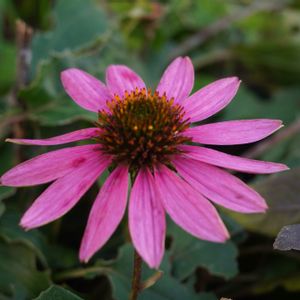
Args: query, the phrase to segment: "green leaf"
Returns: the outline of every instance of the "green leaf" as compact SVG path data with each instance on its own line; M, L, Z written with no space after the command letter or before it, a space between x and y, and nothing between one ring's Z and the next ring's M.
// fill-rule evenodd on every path
M202 293L198 295L193 292L189 290L183 285L179 283L176 279L172 277L167 275L163 275L163 277L152 287L143 291L139 297L139 299L144 300L150 300L154 299L161 300L165 300L169 299L176 300L186 299L193 300L216 300L216 297L214 295L206 293Z
M70 1L58 0L54 9L55 26L54 30L46 33L39 33L34 36L32 43L32 51L33 57L32 66L32 70L35 70L37 65L40 60L45 59L54 54L67 50L79 50L103 36L108 31L108 21L103 11L90 0L74 0Z
M52 286L47 289L47 290L42 292L35 300L83 300L83 299L74 294L67 290L61 287L57 286Z
M159 300L165 300L169 299L176 300L188 299L191 300L195 299L206 300L207 295L203 295L203 299L200 295L197 296L194 291L186 287L175 278L170 276L170 267L167 254L166 253L161 268L164 273L162 277L152 286L141 293L138 299L145 300L150 300L154 299ZM110 263L108 268L103 270L109 278L111 282L113 290L113 295L116 300L128 299L130 293L133 264L133 258L134 252L131 245L128 244L121 247L120 250L119 257L114 262ZM150 270L144 263L143 266L142 279L145 280L155 273L155 270Z
M4 199L8 198L14 194L16 190L16 189L12 187L0 186L0 201Z
M52 102L52 103L40 111L37 112L32 115L32 119L38 119L41 124L45 126L57 126L66 125L76 121L82 120L95 121L96 117L96 114L83 109L77 105L71 100L66 97L61 97Z
M300 115L299 107L300 89L295 87L293 88L288 88L277 91L269 100L261 99L253 94L252 92L247 89L242 87L235 98L225 110L223 116L225 120L266 118L282 120L285 127L290 126L293 122L297 122ZM295 132L294 135L288 138L284 139L264 153L260 158L267 161L281 162L286 164L291 167L300 166L300 153L299 149L300 145L300 135Z
M231 212L228 211L231 217L248 229L257 232L272 236L276 236L282 227L289 224L300 223L300 204L299 200L300 188L299 181L300 183L300 167L278 174L262 180L254 184L254 189L258 191L266 200L269 207L266 213L248 215Z
M46 243L43 236L38 230L26 231L19 226L21 215L15 211L9 210L5 212L5 213L0 220L0 236L9 242L21 242L25 245L32 249L45 267L47 264L46 259L43 253L46 247Z
M13 149L13 145L6 143L0 146L1 163L0 166L0 175L1 175L6 171L12 167L14 163L14 159L13 157L14 153ZM16 189L12 187L10 187L0 186L0 201L7 198L11 196L15 193Z
M286 126L293 121L297 119L300 115L299 105L300 89L299 87L292 87L290 88L282 89L276 92L273 96L271 100L265 103L265 109L260 112L257 117L266 118L270 118L281 119Z
M180 10L180 6L178 12L182 17L183 22L189 27L198 30L202 27L209 25L220 18L225 15L226 11L225 5L226 6L225 2L218 0L213 1L207 0L203 0L197 1L186 2L190 4L186 13L182 13L182 10ZM180 4L180 1L176 2ZM181 3L185 3L183 0Z
M68 59L66 58L57 59L53 58L50 62L44 63L41 67L37 77L31 84L20 92L20 96L27 105L30 112L29 116L32 120L36 120L43 125L48 126L66 125L78 120L85 120L94 121L96 117L95 114L83 109L72 101L64 91L61 85L59 76L60 72L68 66Z
M76 248L66 247L62 245L58 244L56 244L50 243L52 244L47 244L47 246L43 253L46 257L48 264L52 269L56 270L60 270L66 268L71 268L75 266L79 263L78 254L78 249Z
M280 286L290 291L300 291L300 276L299 269L300 265L298 260L286 257L278 257L275 259L269 259L268 263L260 269L260 277L257 283L253 289L254 293L260 294L268 292Z
M15 46L10 44L3 41L1 41L0 44L0 62L1 66L0 79L0 94L7 91L11 86L13 83L15 78L16 60L16 51Z
M297 167L300 166L300 136L297 131L295 134L286 139L283 140L277 145L268 150L262 157L263 160L276 161L281 162L286 164L291 168Z
M238 274L237 255L237 247L230 241L223 244L219 243L213 243L200 240L190 235L182 230L171 221L168 225L168 233L172 238L172 243L170 256L172 260L172 272L177 278L181 280L191 275L195 271L197 267L202 267L208 270L211 274L221 276L228 280Z
M277 41L270 39L265 39L265 41L261 41L250 45L239 45L235 50L235 54L246 68L248 73L250 73L252 79L261 84L269 84L271 83L279 85L295 85L298 83L297 79L300 74L300 49L299 44L283 40Z
M239 119L256 118L258 114L262 112L268 113L264 108L264 103L260 101L258 97L255 94L245 87L246 86L242 83L235 97L229 105L225 108L222 116L222 120L230 120Z
M32 120L36 121L45 126L51 126L66 125L79 120L85 120L89 122L93 122L98 118L95 113L88 111L79 106L67 95L62 86L60 79L60 73L64 70L71 67L77 67L84 70L96 77L103 79L105 68L111 63L119 63L123 62L126 51L118 51L123 46L117 42L106 44L99 55L99 53L91 55L83 54L78 55L72 52L66 51L60 56L53 55L53 57L40 65L39 71L34 79L29 86L21 90L19 94L20 97L26 105L28 110L28 117ZM136 58L134 64L139 65Z
M241 119L262 118L268 118L281 119L285 125L295 120L300 114L299 110L299 106L300 88L292 88L280 90L277 92L268 100L261 99L246 88L242 85L235 98L230 104L224 111L224 119L227 120Z
M0 206L0 216L1 218L4 213L5 211L5 206L1 201Z
M281 286L285 288L286 290L296 292L296 291L300 291L300 274L298 274L292 273L284 278L283 278L276 280L269 280L271 281L265 283L258 286L255 290L256 293L265 293L276 288L276 287Z
M22 242L6 242L2 240L0 242L0 296L12 297L18 295L20 300L25 299L31 299L35 297L43 290L47 288L50 284L50 280L48 272L38 270L36 264L36 256L32 249Z

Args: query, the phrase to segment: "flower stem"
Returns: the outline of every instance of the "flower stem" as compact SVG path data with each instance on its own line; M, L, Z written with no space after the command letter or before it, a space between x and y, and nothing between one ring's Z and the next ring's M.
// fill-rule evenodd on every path
M130 300L136 300L140 291L141 281L141 275L142 259L136 250L134 253L134 268L133 272L132 285L130 297Z

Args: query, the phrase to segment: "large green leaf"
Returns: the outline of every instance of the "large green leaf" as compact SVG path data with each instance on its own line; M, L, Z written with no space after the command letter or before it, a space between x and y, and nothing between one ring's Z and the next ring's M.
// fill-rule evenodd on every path
M229 241L223 244L209 242L200 240L190 235L182 230L172 222L173 223L168 224L168 232L172 239L172 244L170 256L172 261L173 272L176 277L181 280L192 274L197 267L202 267L207 269L211 274L221 276L227 279L234 277L238 273L237 258L237 249L233 243Z
M42 109L32 114L32 118L38 120L42 125L47 126L57 126L66 125L76 121L82 120L86 120L92 122L96 120L97 116L94 114L83 109L77 105L71 100L66 97L60 97L55 100L50 104L46 106Z
M104 70L109 64L114 63L123 62L125 52L119 52L120 43L115 42L104 46L101 52L94 55L81 55L71 52L66 52L62 55L53 55L53 57L40 65L39 71L34 79L29 86L21 90L19 94L21 99L26 103L28 111L28 118L38 122L43 125L50 126L56 126L69 124L79 120L85 120L92 122L97 119L97 115L78 106L66 93L63 88L60 79L60 73L67 68L77 67L103 80L104 78ZM137 65L137 59L131 66Z
M95 114L83 109L73 102L64 91L60 82L60 72L68 67L70 63L68 58L64 59L52 58L49 62L42 64L40 71L34 81L20 92L20 96L27 105L29 112L29 118L37 121L43 125L52 126L56 126L68 124L81 119L92 120L96 118Z
M152 286L141 293L138 299L145 300L150 300L154 299L161 300L165 300L169 299L176 300L188 299L191 300L195 299L204 300L214 300L215 298L211 294L196 295L194 291L185 286L177 279L170 276L170 265L168 259L167 253L161 266L161 270L164 272L162 277ZM130 293L133 264L133 249L131 245L128 244L121 247L118 259L109 264L109 268L104 268L104 272L109 278L111 282L113 290L113 295L116 300L128 299ZM142 277L145 280L154 274L156 270L150 270L144 263Z
M292 124L297 121L300 116L300 89L295 87L293 88L283 89L276 92L271 99L261 99L247 89L242 87L235 98L225 110L223 116L225 120L242 119L250 119L263 118L278 119L282 120L285 126L284 131ZM261 157L264 160L276 161L285 163L290 167L295 167L300 165L300 136L296 130L293 135L283 139L278 143L272 147L269 147Z
M2 239L0 242L0 297L12 297L12 299L31 299L35 297L43 290L47 288L50 284L50 279L47 271L41 271L37 269L36 260L37 258L35 253L32 249L22 242L6 242ZM19 298L15 298L17 294Z
M47 289L47 290L42 292L35 300L83 300L83 299L74 294L67 290L61 287L57 286L52 286Z
M106 16L96 4L90 0L74 0L70 1L58 0L54 9L54 15L55 25L54 30L46 33L40 33L36 34L32 42L32 51L33 55L32 70L34 70L40 60L45 59L54 54L67 50L79 50L85 46L95 42L95 40L100 39L108 31L108 22Z
M243 82L242 85L233 101L231 102L229 106L225 108L224 113L224 120L259 118L268 118L281 119L284 123L286 125L290 123L296 119L300 114L300 103L299 105L300 89L298 88L293 88L283 89L278 91L274 94L270 100L262 99L260 98L244 86Z
M10 44L3 41L1 41L0 44L0 62L1 66L0 79L0 94L1 94L11 88L15 78L16 60L16 51L15 46Z
M288 38L284 39L279 40L271 39L260 40L249 45L241 44L235 48L235 54L246 68L252 79L261 84L270 84L297 85L297 78L300 73L300 69L299 64L300 60L300 56L299 52L300 46L299 42L295 42Z
M278 257L275 259L269 260L265 266L260 269L260 277L255 286L253 291L260 294L268 292L280 286L285 288L286 290L293 291L300 291L300 285L299 260L285 257Z
M269 207L266 213L246 215L230 212L231 217L248 229L258 232L273 236L276 236L277 234L283 226L300 222L300 204L299 200L300 188L299 181L300 183L300 167L275 175L257 182L253 187L265 198Z
M226 6L224 2L219 0L214 1L206 0L200 1L190 1L192 2L184 1L174 1L177 5L177 12L182 18L183 23L188 27L198 29L208 25L225 15L226 11ZM186 3L186 10L183 14L182 10L182 6Z
M7 241L12 242L21 242L33 250L45 267L47 264L46 259L43 253L46 248L46 242L42 234L38 230L26 231L19 226L21 215L15 211L8 209L4 214L0 220L0 236Z
M5 206L1 201L0 206L0 216L1 218L4 213L5 211Z
M0 176L6 171L13 166L14 162L14 156L13 158L14 153L13 151L14 147L8 143L0 145L1 164L0 165ZM14 194L16 189L12 187L10 187L0 186L0 201Z

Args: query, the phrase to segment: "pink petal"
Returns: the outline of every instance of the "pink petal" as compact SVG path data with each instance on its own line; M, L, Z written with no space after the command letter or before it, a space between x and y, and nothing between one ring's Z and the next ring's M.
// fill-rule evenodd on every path
M61 73L61 80L65 90L70 97L80 106L89 111L97 112L102 109L106 105L106 101L112 99L106 86L99 80L95 78L91 75L81 70L75 68L71 68L66 70Z
M244 183L238 178L223 170L207 164L194 160L177 157L173 162L179 174L203 195L212 201L232 210L245 213L252 213L263 212L268 208L264 200L259 194Z
M168 99L174 98L175 102L179 103L185 99L189 95L192 90L194 83L194 69L191 61L189 57L178 57L168 66L163 75L158 85L157 90L161 96L165 93Z
M58 179L43 192L26 212L21 221L21 226L27 229L35 228L48 223L60 217L70 210L80 199L91 186L110 163L110 160L106 157L97 156L92 160L88 161L68 175Z
M1 178L1 184L7 186L29 186L41 184L49 182L64 176L69 173L74 171L92 159L94 160L102 155L99 149L99 145L86 145L68 148L67 148L50 152L40 155L32 159L26 161L18 165L5 173Z
M255 142L260 140L270 135L277 130L282 127L282 123L280 120L262 119L258 119L256 120L250 120L228 121L209 124L193 127L188 129L184 132L185 136L188 136L192 138L194 143L195 142L206 144L224 145L228 145L243 144Z
M166 225L165 214L160 197L155 188L155 183L152 175L148 169L140 171L134 183L131 193L129 207L129 226L132 239L134 246L145 262L152 268L158 268L163 257L165 246L164 248Z
M6 142L11 142L16 144L31 145L38 145L42 146L53 145L57 145L74 142L79 140L90 139L99 136L99 132L100 132L98 128L85 128L87 129L83 129L75 131L65 134L45 139L9 139L11 138L6 139Z
M192 159L197 160L220 167L226 168L249 173L260 174L267 174L274 173L290 169L286 165L282 164L262 161L245 158L240 157L231 155L207 148L195 146L181 145L180 150L184 151L184 156L188 157Z
M81 244L80 251L80 260L87 262L95 252L99 250L107 241L113 233L119 224L125 212L128 189L128 168L124 166L118 166L111 174L102 187L94 203L92 208Z
M201 121L215 114L221 110L228 105L235 95L239 87L240 83L239 79L236 77L230 77L228 78L220 79L206 86L184 100L182 104L185 108L185 116L190 119L191 122Z
M164 207L175 223L191 234L199 238L215 242L224 242L229 236L227 231L222 221L213 205L187 183L166 167L161 165L158 170L155 171L155 181L163 202Z
M132 70L126 66L122 65L111 65L107 68L106 75L106 83L112 94L115 94L123 98L125 91L130 92L135 90L136 88L141 89L146 88L145 84L141 78Z

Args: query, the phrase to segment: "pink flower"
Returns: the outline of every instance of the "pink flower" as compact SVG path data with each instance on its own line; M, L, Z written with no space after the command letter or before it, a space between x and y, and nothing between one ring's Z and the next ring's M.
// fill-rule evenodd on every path
M147 89L142 79L128 67L121 65L110 65L106 73L106 85L80 69L68 69L63 72L61 77L64 88L71 98L80 106L98 114L97 127L89 128L42 140L18 139L7 139L11 142L29 145L57 145L87 139L94 139L96 143L57 150L42 155L22 163L10 170L1 177L2 186L31 186L54 181L38 198L22 217L21 224L25 229L32 229L48 223L60 217L70 210L97 179L108 166L113 170L102 187L93 205L80 248L80 260L86 261L107 242L117 227L125 213L128 193L129 175L133 181L129 201L129 227L133 245L150 267L158 267L163 257L166 227L165 213L168 213L175 223L194 236L208 241L223 242L230 236L216 210L209 200L232 210L245 213L264 212L267 208L265 201L259 194L233 175L223 169L230 169L251 173L274 173L288 169L285 165L248 159L226 154L197 144L224 145L244 144L258 141L270 135L282 126L281 121L265 119L230 121L194 126L189 126L193 123L201 121L215 114L229 104L237 92L240 82L235 76L215 81L190 96L194 81L194 72L191 60L187 57L178 57L166 69L154 93Z

